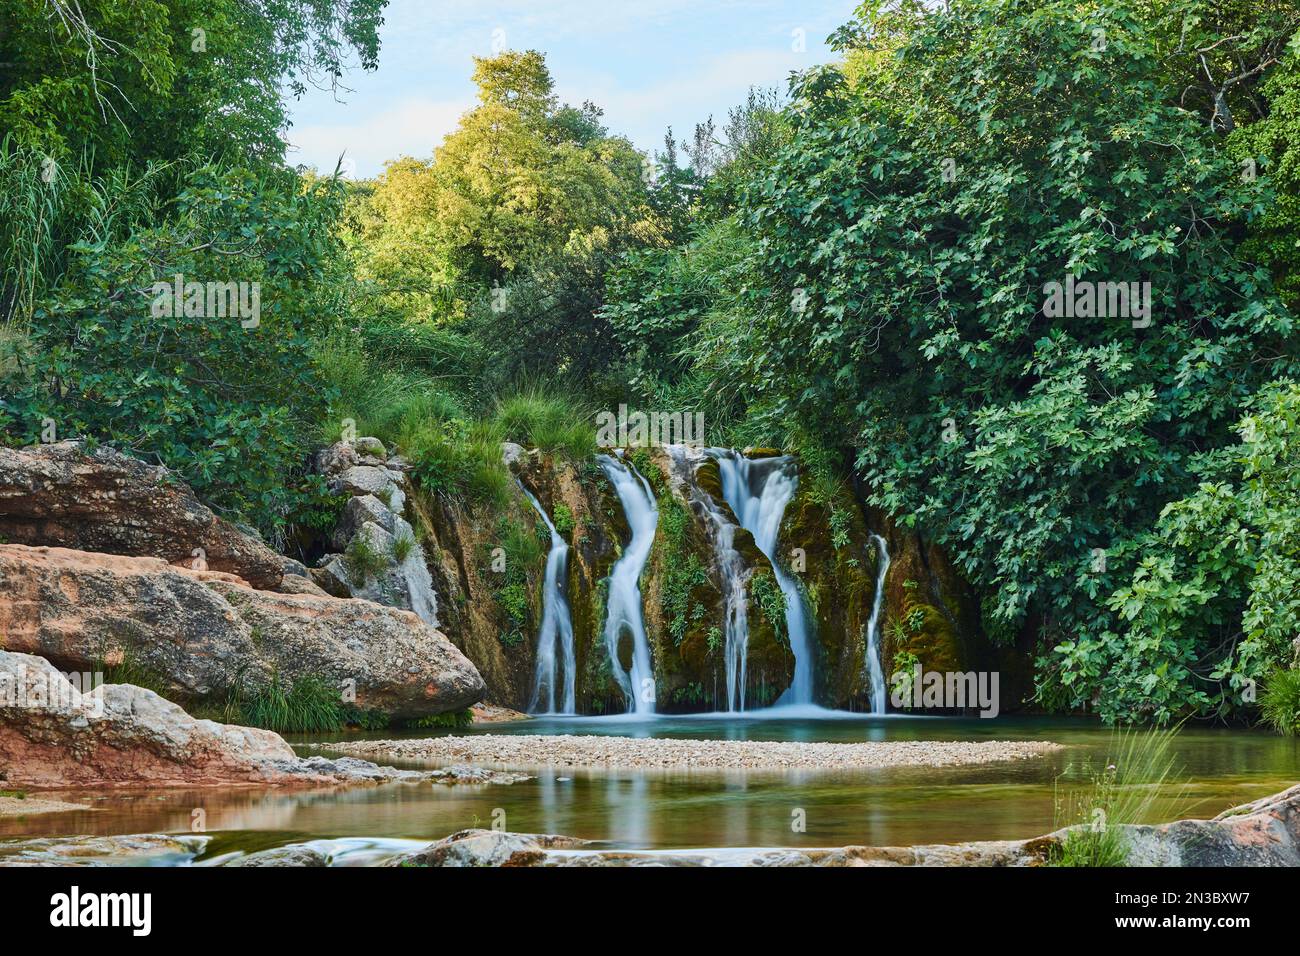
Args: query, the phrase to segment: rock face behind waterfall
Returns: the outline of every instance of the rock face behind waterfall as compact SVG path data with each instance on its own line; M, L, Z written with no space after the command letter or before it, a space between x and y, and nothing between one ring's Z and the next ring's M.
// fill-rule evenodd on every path
M189 566L200 557L209 569L235 574L257 588L273 590L281 585L284 560L260 541L213 514L168 469L152 466L103 446L89 451L80 443L72 441L20 450L0 447L0 541L133 556L149 556Z
M795 495L786 507L774 554L800 585L814 627L815 701L824 706L867 710L869 695L866 636L881 559L872 532L885 537L891 555L880 627L886 676L895 654L912 653L928 670L1000 669L1005 710L1013 704L1015 649L994 650L982 634L977 598L935 546L860 506L860 496L846 482L830 487L802 474ZM655 673L656 711L679 712L727 709L725 641L728 580L720 564L715 531L718 518L739 525L723 498L718 464L701 450L636 450L628 457L652 487L660 513L654 543L640 580L645 624ZM522 494L515 493L508 505L471 509L439 496L411 495L411 505L423 512L430 565L444 629L484 674L493 701L519 709L527 707L532 689L546 548L538 551L522 580L493 570L493 550L519 531L550 538ZM597 462L578 463L508 444L505 456L513 473L534 493L550 516L567 515L563 535L571 545L568 596L574 626L579 713L622 712L625 698L612 674L604 644L606 578L631 538L621 503ZM795 662L787 639L781 591L769 562L748 532L737 527L732 535L747 612L746 707L770 706L791 682ZM622 669L631 669L631 641L620 643ZM758 449L747 453L761 459L780 452Z
M364 601L257 591L233 576L169 566L164 560L0 544L0 633L8 650L42 655L66 670L93 671L127 662L156 676L169 696L188 701L219 695L239 684L250 690L267 685L275 675L288 683L301 674L336 682L355 681L357 705L403 719L462 709L481 699L486 688L474 667L444 636L411 613Z

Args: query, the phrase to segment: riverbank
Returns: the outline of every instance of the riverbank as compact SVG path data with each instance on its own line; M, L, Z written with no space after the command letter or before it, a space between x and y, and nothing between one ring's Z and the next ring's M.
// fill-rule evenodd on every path
M324 750L371 759L407 762L462 762L518 767L558 766L628 770L673 768L763 770L810 769L883 769L895 767L950 767L1040 758L1061 749L1059 744L1043 741L893 741L846 743L820 743L777 741L697 740L557 735L483 735L403 740L353 741L318 745Z

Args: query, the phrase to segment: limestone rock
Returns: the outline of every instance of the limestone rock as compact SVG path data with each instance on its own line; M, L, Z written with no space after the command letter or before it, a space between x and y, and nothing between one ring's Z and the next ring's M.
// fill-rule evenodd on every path
M230 860L221 866L226 867L321 868L329 866L329 858L317 849L306 845L292 845L253 853Z
M372 437L360 437L355 440L354 446L358 454L374 456L380 458L386 459L388 454L386 449L382 442L378 438Z
M395 513L401 513L405 506L405 494L391 476L386 468L367 465L359 465L346 469L334 479L334 486L338 491L356 496L363 495L372 495L384 502Z
M275 589L283 577L282 559L261 542L215 514L166 468L152 466L103 446L88 451L80 442L64 442L20 450L0 447L0 540L33 546L49 546L130 556L146 556L234 574L258 588Z
M187 700L220 694L240 681L247 690L266 685L277 672L284 682L309 674L341 686L355 684L357 706L411 719L467 707L482 698L486 690L476 669L443 635L410 612L361 600L343 600L311 594L278 594L251 589L232 576L170 567L157 558L130 558L55 549L0 545L0 630L10 651L39 654L69 670L91 671L128 660L158 677L168 694Z

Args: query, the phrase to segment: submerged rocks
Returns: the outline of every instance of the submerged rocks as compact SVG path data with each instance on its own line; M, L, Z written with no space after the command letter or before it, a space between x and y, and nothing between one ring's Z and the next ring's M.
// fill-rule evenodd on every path
M389 866L463 867L648 866L695 867L739 866L772 867L855 867L859 866L978 867L1046 866L1067 830L1025 841L995 841L907 847L852 846L822 849L746 848L652 851L603 850L598 843L568 837L467 829L389 862ZM1187 820L1159 826L1124 826L1128 866L1268 866L1291 867L1300 865L1300 786L1228 812L1207 821Z
M562 849L574 849L590 846L590 842L569 837L533 834L519 834L493 830L470 829L458 832L415 853L403 855L389 861L384 865L395 867L512 867L545 865L548 851Z
M475 667L439 632L410 612L365 601L259 591L228 575L170 567L160 559L123 557L47 548L0 545L0 631L9 650L43 655L68 670L92 671L126 663L151 675L165 692L184 700L201 699L239 687L252 692L278 678L287 684L302 676L315 677L355 693L355 705L402 719L465 709L482 698L486 689Z
M80 443L71 441L19 450L0 447L0 541L33 546L49 546L122 555L158 557L169 563L232 573L261 589L276 589L283 578L283 559L259 540L217 516L166 468L151 466L106 447L87 449Z

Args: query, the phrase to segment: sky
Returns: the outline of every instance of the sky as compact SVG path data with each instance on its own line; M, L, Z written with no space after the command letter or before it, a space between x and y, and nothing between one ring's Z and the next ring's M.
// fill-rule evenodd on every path
M472 56L491 56L496 48L545 52L560 99L577 105L588 99L605 109L605 124L643 150L659 149L669 125L679 139L689 138L695 124L713 115L721 124L729 108L743 101L750 86L785 89L789 72L834 59L824 40L850 17L859 0L391 0L386 12L377 71L350 70L339 93L313 89L290 104L289 161L331 172L342 154L345 175L369 177L381 172L384 162L405 155L427 158L475 101Z

